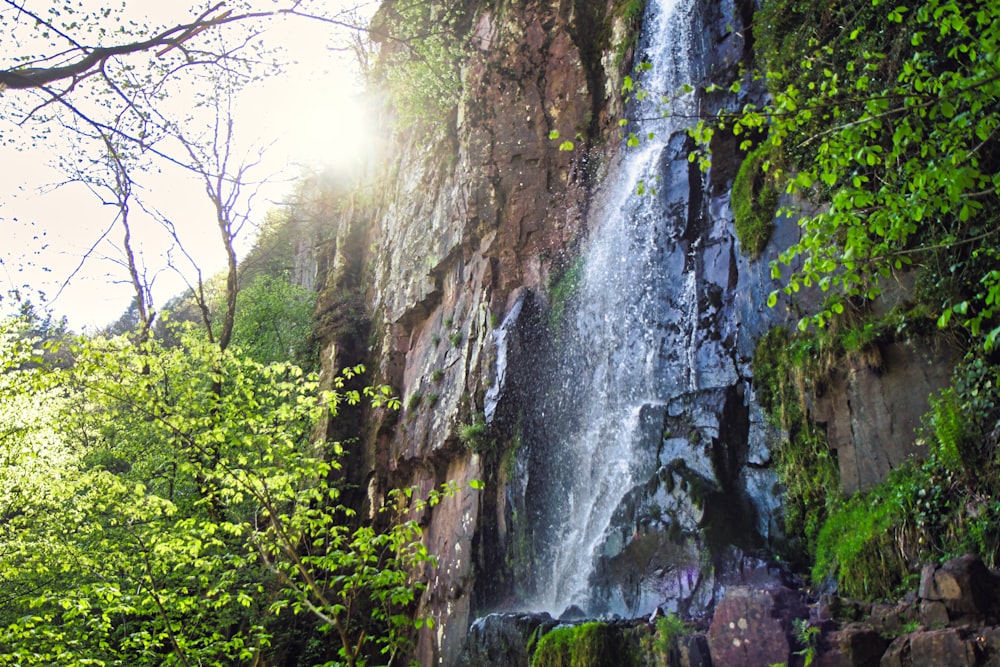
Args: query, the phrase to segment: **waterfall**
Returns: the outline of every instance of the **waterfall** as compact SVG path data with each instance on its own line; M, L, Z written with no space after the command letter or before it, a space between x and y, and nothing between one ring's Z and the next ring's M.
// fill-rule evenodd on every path
M559 333L551 391L543 406L549 441L541 460L535 463L537 506L532 518L536 553L532 607L557 614L574 604L590 615L602 610L628 614L629 609L595 605L589 588L596 556L626 539L631 527L612 527L612 520L628 492L650 474L657 458L640 454L650 447L642 415L652 407L663 406L673 397L698 388L697 347L698 300L692 241L682 239L688 224L688 171L686 158L671 170L664 163L686 157L684 128L687 121L664 116L664 111L689 116L695 95L682 93L683 86L698 79L690 54L696 50L691 23L695 0L651 0L647 6L644 59L653 65L638 82L650 95L634 107L636 134L643 139L639 147L629 149L598 196L592 236L585 251L572 312ZM661 429L652 435L659 442Z

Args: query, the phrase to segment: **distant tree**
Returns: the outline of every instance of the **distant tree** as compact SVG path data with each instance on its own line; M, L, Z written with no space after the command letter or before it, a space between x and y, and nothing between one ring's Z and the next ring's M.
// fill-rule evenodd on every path
M250 283L242 288L237 299L236 316L232 339L233 343L252 358L262 363L290 361L308 368L315 363L315 346L313 330L313 317L316 299L315 293L292 283L280 276L259 275Z

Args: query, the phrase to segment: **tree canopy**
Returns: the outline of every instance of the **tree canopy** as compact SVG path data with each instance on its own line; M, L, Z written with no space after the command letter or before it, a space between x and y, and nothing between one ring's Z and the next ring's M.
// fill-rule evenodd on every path
M0 665L134 665L257 664L273 650L288 650L290 622L277 623L278 614L309 617L308 633L331 640L317 643L298 664L370 664L392 664L403 656L413 624L411 606L421 586L414 578L417 566L431 562L414 518L427 503L402 492L386 505L380 531L339 502L341 444L315 440L310 432L321 414L363 400L399 405L386 388L348 388L363 368L347 368L331 390L320 391L316 378L287 363L263 364L212 344L192 326L180 335L180 344L169 348L150 338L138 344L124 337L77 339L68 344L73 363L54 366L46 362L20 320L7 320L0 331L0 417L2 466L0 492L0 567Z

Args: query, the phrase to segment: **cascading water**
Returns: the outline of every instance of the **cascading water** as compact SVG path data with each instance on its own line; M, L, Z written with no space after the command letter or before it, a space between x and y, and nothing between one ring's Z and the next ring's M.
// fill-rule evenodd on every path
M599 196L594 234L581 261L574 311L559 333L556 384L543 407L551 441L535 474L544 478L534 488L545 499L536 505L534 535L537 552L534 570L534 599L529 605L558 615L573 604L589 615L600 611L629 612L623 605L595 605L590 592L595 556L607 549L615 531L609 528L627 493L656 467L655 445L651 463L640 454L648 430L643 415L652 407L665 406L670 399L698 388L696 337L698 305L691 243L679 243L688 225L688 172L685 166L676 180L663 166L684 145L683 124L669 115L689 116L695 95L680 92L699 75L689 56L695 50L691 14L696 0L657 0L648 3L646 57L652 65L639 84L651 94L635 108L637 135L643 138L641 147L629 150L613 179ZM670 98L665 118L661 94Z

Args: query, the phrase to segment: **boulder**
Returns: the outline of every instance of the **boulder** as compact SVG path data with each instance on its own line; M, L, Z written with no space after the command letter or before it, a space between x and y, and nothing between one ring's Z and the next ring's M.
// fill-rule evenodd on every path
M977 620L990 612L993 606L993 577L982 561L977 557L970 554L947 561L939 567L925 566L921 572L920 596L924 601L939 602L946 608L947 616L943 621ZM941 620L939 609L935 614L935 620Z
M693 633L682 637L678 641L679 667L711 667L712 663L708 644L705 634Z
M904 635L897 638L891 642L882 657L880 663L880 667L912 667L910 648L910 635Z
M977 655L973 640L966 629L960 628L947 628L945 629L914 633L910 638L910 653L913 667L973 667L978 664Z
M858 624L850 624L842 629L826 634L820 646L816 663L817 667L878 667L889 642L872 628Z
M967 627L932 630L922 630L896 638L889 646L880 663L881 667L975 667L988 664L984 659L984 651L977 647L977 637Z
M559 623L546 613L494 613L478 619L470 627L462 654L458 664L464 667L528 667L531 661L528 646L541 635L555 627Z
M794 645L792 638L792 620L808 618L808 611L801 593L781 586L772 590L756 590L744 587L737 587L730 590L717 607L707 635L708 644L713 664L729 667L751 667L791 662Z

